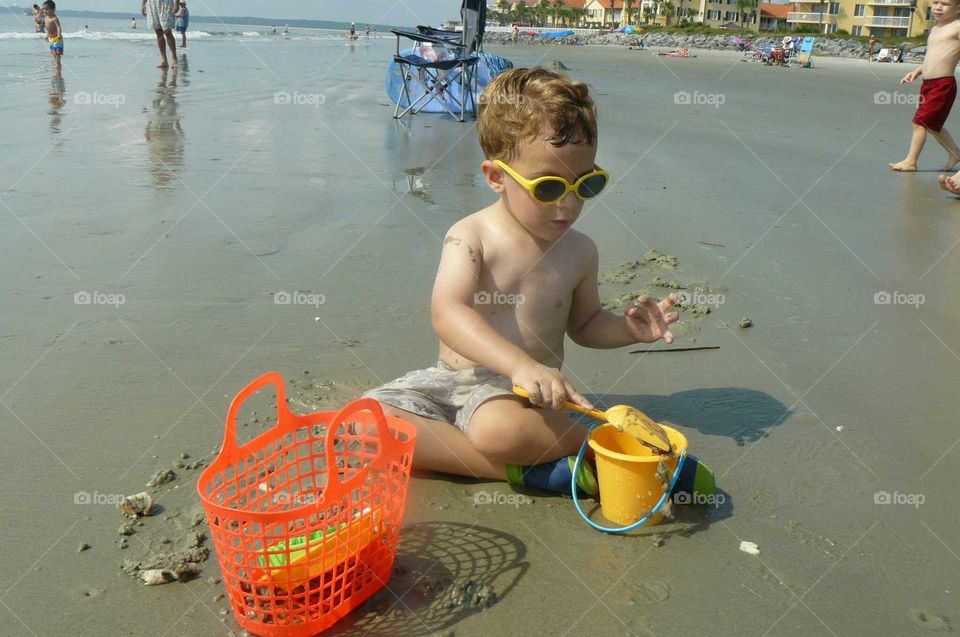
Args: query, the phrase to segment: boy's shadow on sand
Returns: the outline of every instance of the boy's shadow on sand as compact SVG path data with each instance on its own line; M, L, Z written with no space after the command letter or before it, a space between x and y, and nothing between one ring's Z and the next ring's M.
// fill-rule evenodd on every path
M492 528L457 522L437 521L412 524L402 529L392 576L383 588L329 631L329 635L364 635L400 637L440 633L510 594L529 567L525 545L514 536Z
M634 405L659 422L684 428L696 429L707 435L731 437L739 447L749 444L768 436L768 430L783 423L789 414L789 408L770 395L753 389L728 387L687 390L668 395L625 395L611 394L601 397L604 407L620 404Z

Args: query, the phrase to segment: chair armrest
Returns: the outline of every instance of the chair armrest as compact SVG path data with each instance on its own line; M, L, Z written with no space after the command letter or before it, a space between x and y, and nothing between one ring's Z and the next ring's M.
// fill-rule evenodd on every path
M446 46L452 46L458 48L466 48L466 46L461 43L430 36L419 33L399 30L391 30L392 33L396 35L398 39L402 37L408 39L420 42L426 42Z

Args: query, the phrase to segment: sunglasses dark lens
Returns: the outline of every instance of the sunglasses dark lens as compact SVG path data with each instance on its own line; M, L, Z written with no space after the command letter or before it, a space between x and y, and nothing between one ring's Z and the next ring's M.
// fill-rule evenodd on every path
M599 174L590 177L580 184L578 189L578 193L582 198L587 199L597 196L604 188L606 186L607 180L606 176Z
M549 203L556 201L566 193L566 185L563 181L555 179L547 179L537 184L534 190L534 195L539 201Z

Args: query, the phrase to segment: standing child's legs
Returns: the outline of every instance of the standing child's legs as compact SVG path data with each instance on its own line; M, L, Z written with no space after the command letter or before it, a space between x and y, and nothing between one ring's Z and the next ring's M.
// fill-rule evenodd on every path
M891 170L904 172L911 172L917 170L917 161L926 139L927 130L924 126L914 123L913 126L910 147L906 158L900 162L888 164Z
M932 130L929 131L934 137L948 153L948 159L943 169L945 171L951 171L960 160L960 150L951 136L945 128L941 128L940 132Z
M909 153L906 159L896 164L890 164L890 169L904 171L916 170L916 163L928 129L949 154L945 170L951 170L960 160L960 151L950 135L942 128L952 108L957 92L957 85L954 75L930 79L924 79L920 92L920 98L917 110L913 118L914 129Z
M182 48L186 48L186 34L185 30L181 32L181 46Z

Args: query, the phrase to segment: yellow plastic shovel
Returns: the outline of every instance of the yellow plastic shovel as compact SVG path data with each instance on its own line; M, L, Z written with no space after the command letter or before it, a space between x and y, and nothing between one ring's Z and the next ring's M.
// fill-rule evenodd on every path
M627 405L615 405L604 412L597 409L590 409L569 401L564 401L567 407L589 415L603 422L608 422L616 427L620 431L633 436L639 441L659 453L670 453L672 449L668 436L664 430L659 424L637 408ZM513 393L523 397L529 399L529 392L517 385L513 385Z

